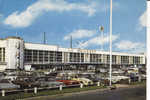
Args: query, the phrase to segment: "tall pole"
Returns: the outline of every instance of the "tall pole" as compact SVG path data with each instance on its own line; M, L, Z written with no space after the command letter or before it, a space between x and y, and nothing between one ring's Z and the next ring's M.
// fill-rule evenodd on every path
M147 49L146 47L147 51L147 54L146 52L147 58L147 63L146 67L147 71L147 89L145 90L147 90L146 94L147 92L147 100L150 100L149 92L150 88L150 12L149 14L150 10L150 0L147 0Z
M111 75L112 71L112 0L110 0L110 72L109 70L110 82L109 84L111 87L112 83L111 84L112 77Z
M100 26L101 36L102 40L101 49L103 52L103 37L104 27L102 26Z
M43 36L43 44L46 44L46 33L44 31Z
M18 33L16 31L16 37L18 37Z
M70 37L70 48L72 48L72 34Z

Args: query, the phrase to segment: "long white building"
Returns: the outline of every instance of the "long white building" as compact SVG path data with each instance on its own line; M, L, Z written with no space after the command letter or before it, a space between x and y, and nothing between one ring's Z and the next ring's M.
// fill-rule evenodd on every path
M4 39L0 39L0 70L11 69L15 69L19 68L22 69L26 69L26 67L32 67L37 68L43 66L49 66L56 65L60 66L67 65L96 65L101 66L105 64L109 64L109 52L100 51L96 50L76 49L66 48L62 48L58 46L54 45L37 44L31 43L25 43L24 40L19 37L8 37ZM145 55L139 54L132 54L116 52L113 52L112 55L112 61L113 65L118 66L116 65L123 66L121 65L127 66L140 65L145 65Z

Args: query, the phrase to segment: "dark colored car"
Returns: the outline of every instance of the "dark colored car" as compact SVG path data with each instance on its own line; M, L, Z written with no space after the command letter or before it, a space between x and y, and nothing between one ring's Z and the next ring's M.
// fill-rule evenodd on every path
M62 82L66 85L77 85L81 83L79 81L71 80L57 80L55 81Z
M25 78L21 77L23 78L17 78L16 80L12 81L13 84L20 85L20 88L27 88L36 87L40 87L40 83L36 81L31 78L27 78L23 77Z
M138 81L139 76L133 73L131 73L130 76L131 81L134 82Z

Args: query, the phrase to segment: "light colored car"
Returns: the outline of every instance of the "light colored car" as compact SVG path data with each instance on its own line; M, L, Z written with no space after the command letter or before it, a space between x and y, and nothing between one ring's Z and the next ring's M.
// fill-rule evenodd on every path
M139 68L134 67L132 68L128 68L128 71L127 71L129 74L132 73L138 74L139 70Z
M11 81L4 79L5 80L0 80L0 89L13 89L20 88L20 86L18 85L13 84Z
M126 76L113 76L111 77L112 83L116 83L121 81L122 80L128 80L130 78ZM111 78L107 77L108 78L104 78L108 80Z
M57 87L61 85L64 86L66 85L62 82L52 81L43 81L39 82L41 87Z
M80 82L84 84L82 85L93 85L93 81L89 80L91 79L83 78L72 78L72 80L80 81Z

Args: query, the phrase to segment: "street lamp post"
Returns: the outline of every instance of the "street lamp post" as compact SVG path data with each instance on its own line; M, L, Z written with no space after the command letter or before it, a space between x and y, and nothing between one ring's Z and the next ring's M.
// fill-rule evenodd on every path
M109 84L111 87L112 83L111 84L112 77L111 75L112 71L112 0L110 0L110 67L109 74L110 80Z
M149 92L150 88L150 83L149 85L150 81L150 12L149 14L150 10L150 0L147 0L147 66L146 64L147 72L147 90L146 88L147 92L146 91L147 95L147 100L150 100Z
M101 37L102 39L101 49L103 52L103 37L104 27L102 26L100 26Z

